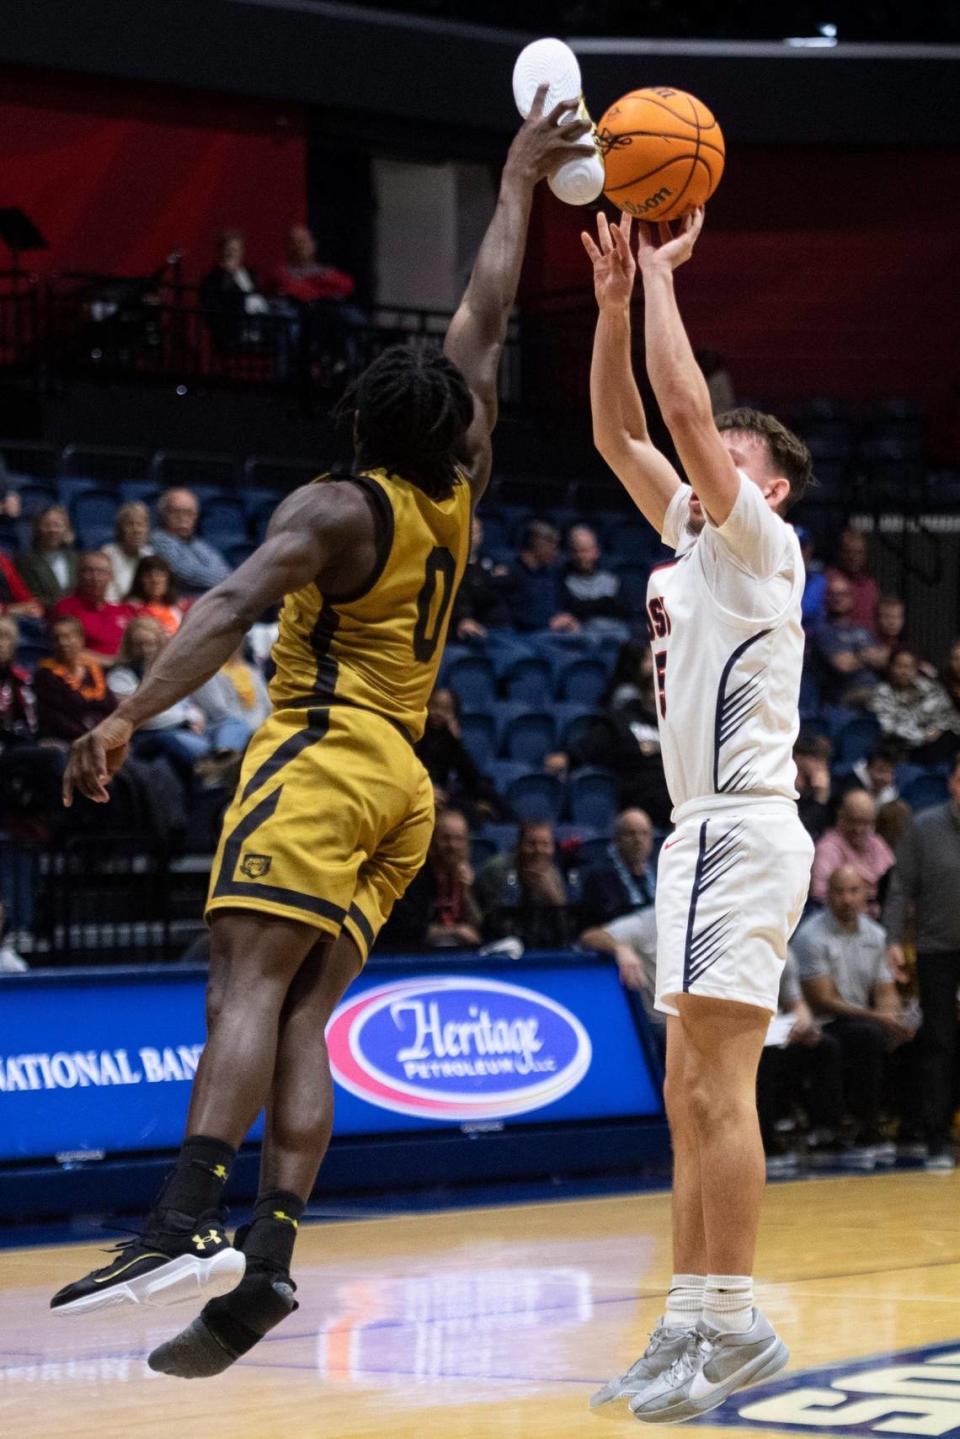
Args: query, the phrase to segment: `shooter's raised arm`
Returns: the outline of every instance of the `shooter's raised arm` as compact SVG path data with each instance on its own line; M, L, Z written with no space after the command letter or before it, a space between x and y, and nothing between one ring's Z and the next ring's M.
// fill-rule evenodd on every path
M602 212L598 216L597 242L584 231L581 238L593 265L595 294L599 310L591 364L590 389L594 441L599 451L650 523L660 532L667 507L681 480L669 462L652 444L632 366L630 305L637 268L631 252L631 217L623 216L621 223L611 226Z
M674 292L673 270L690 258L705 218L702 207L683 217L680 233L674 237L666 225L660 225L661 245L654 244L652 227L640 223L637 258L643 281L645 300L645 338L647 371L653 390L685 471L711 521L720 527L728 519L741 485L734 463L722 442L713 418L708 388L683 325Z
M577 97L562 101L548 114L543 114L547 85L539 88L528 117L514 139L503 170L496 210L479 250L467 288L446 336L444 352L462 372L473 394L475 408L474 421L468 433L465 458L475 498L479 498L489 479L491 460L490 435L497 421L497 375L509 319L519 282L535 185L573 155L593 152L592 144L578 144L590 126L576 115Z

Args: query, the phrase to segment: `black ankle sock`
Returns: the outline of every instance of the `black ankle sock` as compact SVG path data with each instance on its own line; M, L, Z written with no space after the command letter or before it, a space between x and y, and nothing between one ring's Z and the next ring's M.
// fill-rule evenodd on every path
M275 1190L263 1193L258 1198L251 1221L243 1238L242 1247L247 1259L248 1272L255 1273L262 1270L272 1270L288 1274L299 1223L305 1208L304 1202L291 1192Z
M209 1301L202 1311L201 1319L223 1348L234 1358L244 1355L271 1329L299 1307L293 1296L293 1283L261 1273L252 1276L248 1274L238 1287L228 1295Z
M236 1149L223 1141L203 1136L193 1136L184 1141L175 1168L166 1181L153 1212L173 1210L194 1219L219 1206L223 1188L236 1155Z

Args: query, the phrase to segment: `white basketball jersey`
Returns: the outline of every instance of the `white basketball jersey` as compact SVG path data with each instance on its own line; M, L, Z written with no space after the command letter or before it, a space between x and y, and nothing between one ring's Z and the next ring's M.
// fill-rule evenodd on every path
M676 559L655 567L649 579L647 613L656 670L660 735L666 782L676 811L698 800L739 795L797 797L792 749L799 729L798 704L804 646L801 611L805 567L794 530L768 507L758 487L741 471L739 495L728 519L719 528L708 521L699 537L687 533L691 489L683 484L668 506L662 531L664 543L676 549Z

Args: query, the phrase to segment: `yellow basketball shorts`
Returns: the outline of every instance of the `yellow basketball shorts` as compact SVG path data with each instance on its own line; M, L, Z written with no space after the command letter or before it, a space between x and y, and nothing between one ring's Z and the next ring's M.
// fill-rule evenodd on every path
M344 930L354 939L364 960L390 911L424 863L433 830L434 810L432 783L408 741L389 722L374 713L342 705L305 710L285 708L274 713L253 736L245 754L236 794L227 812L212 872L205 917L224 909L249 909L305 922L334 937Z

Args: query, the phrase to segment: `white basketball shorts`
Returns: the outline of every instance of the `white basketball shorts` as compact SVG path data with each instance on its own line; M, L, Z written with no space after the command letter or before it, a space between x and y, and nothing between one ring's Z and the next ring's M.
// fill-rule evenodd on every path
M744 799L694 801L677 812L677 825L660 850L656 898L657 944L656 1009L677 1015L676 998L683 993L740 1002L775 1012L788 942L806 903L814 847L789 800Z

